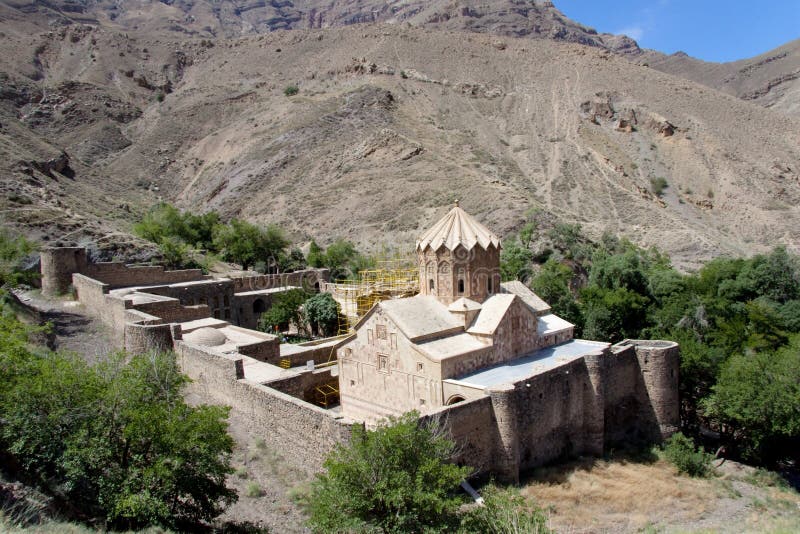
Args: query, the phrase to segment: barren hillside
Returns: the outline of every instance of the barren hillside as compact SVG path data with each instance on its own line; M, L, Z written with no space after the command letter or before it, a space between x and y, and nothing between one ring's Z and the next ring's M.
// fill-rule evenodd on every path
M441 30L434 32L396 23L280 32L224 40L140 30L122 31L110 17L92 26L76 24L42 26L43 7L16 9L9 4L35 4L17 1L0 5L0 156L2 203L7 220L50 240L98 240L112 251L124 248L129 222L160 197L192 209L212 208L253 220L277 222L291 230L297 241L314 235L324 241L343 235L367 246L409 243L455 199L502 235L516 230L528 208L539 207L568 222L579 222L595 237L608 230L666 250L684 267L718 253L750 253L781 243L799 246L800 128L785 115L632 62L604 48L556 41ZM154 9L179 9L182 3L124 2L126 12L114 20L135 15L137 4ZM662 176L669 184L662 199L651 193L651 180ZM300 89L296 97L283 94L290 84Z

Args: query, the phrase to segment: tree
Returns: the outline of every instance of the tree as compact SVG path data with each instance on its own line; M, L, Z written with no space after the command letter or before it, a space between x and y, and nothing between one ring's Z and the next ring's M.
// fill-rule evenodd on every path
M305 257L299 248L292 248L288 255L286 254L281 255L278 262L280 271L285 272L291 272L303 270L307 267Z
M265 229L251 223L233 218L228 225L221 225L216 227L214 238L214 244L217 250L221 251L226 260L241 264L243 269L246 270L260 260L267 262L270 267L277 267L278 259L288 245L288 241L285 237L281 229L274 225L270 225Z
M22 264L26 257L36 250L36 246L21 235L16 235L7 229L0 227L0 287L14 287L21 283L28 283L35 279L37 274L24 270Z
M648 302L647 298L626 288L604 289L594 286L590 286L581 291L581 302L583 314L585 318L584 336L591 339L607 340L613 342L621 341L626 338L638 338L641 331L646 325L646 310Z
M309 250L307 260L309 266L315 268L322 268L325 263L325 253L321 247L315 242L317 241L312 240L309 246Z
M265 332L271 333L277 330L286 331L292 323L302 332L306 331L307 327L307 321L302 308L309 297L305 290L296 288L283 292L274 294L270 308L261 315L258 325L259 329Z
M0 451L41 487L66 499L90 516L108 521L112 527L135 528L152 524L181 529L217 517L225 505L235 500L236 494L225 486L226 476L233 471L229 465L234 441L227 433L227 409L215 406L189 406L183 399L183 388L189 379L179 373L173 354L151 354L131 357L120 353L93 367L76 355L45 352L35 354L26 343L25 330L15 326L15 319L2 315L6 333L0 336L0 413Z
M549 259L543 266L533 281L531 286L534 292L550 305L553 312L576 325L576 333L583 330L583 318L577 302L570 288L570 282L573 276L572 269L553 259Z
M356 273L352 272L351 264L359 255L353 243L349 241L339 238L327 248L325 255L325 266L331 270L331 277L335 280L340 280L350 277L354 277Z
M318 476L313 485L309 508L311 528L320 532L337 532L372 531L401 533L436 532L452 529L456 526L458 508L462 501L455 493L460 483L470 473L470 468L457 466L449 462L456 445L442 434L440 427L432 422L418 423L418 412L410 412L402 416L390 418L374 430L367 430L355 425L350 444L337 446L324 463L326 472Z
M336 334L339 323L340 309L339 305L334 299L330 293L318 293L307 300L304 306L306 317L309 323L316 332L324 336L331 336Z
M482 496L484 500L484 505L470 508L461 518L461 527L458 533L465 534L471 533L482 534L548 534L552 531L547 527L548 519L544 512L539 508L528 503L516 488L511 487L502 489L492 483L482 489Z
M800 335L794 335L789 345L776 351L764 351L749 355L735 355L723 366L712 394L704 403L706 414L723 423L722 427L732 448L738 448L746 459L764 462L770 462L788 457L799 460L798 447L800 443L800 413L797 408L800 404Z
M531 271L531 262L533 258L533 253L526 247L522 245L516 240L512 240L507 242L501 252L500 262L501 274L504 281L512 280L527 281Z

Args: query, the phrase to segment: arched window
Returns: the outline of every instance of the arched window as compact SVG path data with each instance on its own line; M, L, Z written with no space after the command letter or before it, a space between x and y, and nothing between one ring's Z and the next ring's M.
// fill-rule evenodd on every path
M435 286L434 280L432 279L430 279L429 282L429 288L432 292L434 290Z
M261 299L256 299L253 303L253 313L256 314L260 314L264 312L266 308L265 305L264 301Z
M464 281L463 279L459 279L458 282L458 294L463 294L464 292Z
M489 294L492 294L493 292L493 280L491 276L487 279L487 290Z

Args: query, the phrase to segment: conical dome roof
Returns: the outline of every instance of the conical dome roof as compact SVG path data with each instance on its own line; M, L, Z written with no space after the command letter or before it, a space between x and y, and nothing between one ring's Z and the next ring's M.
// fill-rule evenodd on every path
M464 246L467 250L471 250L475 245L479 245L486 251L491 244L499 249L501 242L499 237L478 222L474 218L459 207L456 201L456 206L426 232L417 240L417 250L421 251L430 246L434 251L443 245L451 251L460 245Z

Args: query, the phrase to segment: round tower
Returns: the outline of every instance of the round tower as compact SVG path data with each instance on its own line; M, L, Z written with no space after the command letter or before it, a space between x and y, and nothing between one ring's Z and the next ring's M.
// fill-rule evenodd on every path
M671 341L645 340L632 340L641 371L649 405L645 409L653 414L658 428L658 435L652 437L658 439L666 439L678 430L680 423L679 384L680 353L678 344Z
M82 247L52 247L42 249L40 255L41 286L43 295L48 296L56 296L68 292L72 282L72 274L85 272L87 265L87 250Z
M434 296L444 303L449 304L462 297L481 302L500 290L500 258L501 242L499 238L462 209L456 201L456 206L417 240L416 249L420 280L420 294Z

